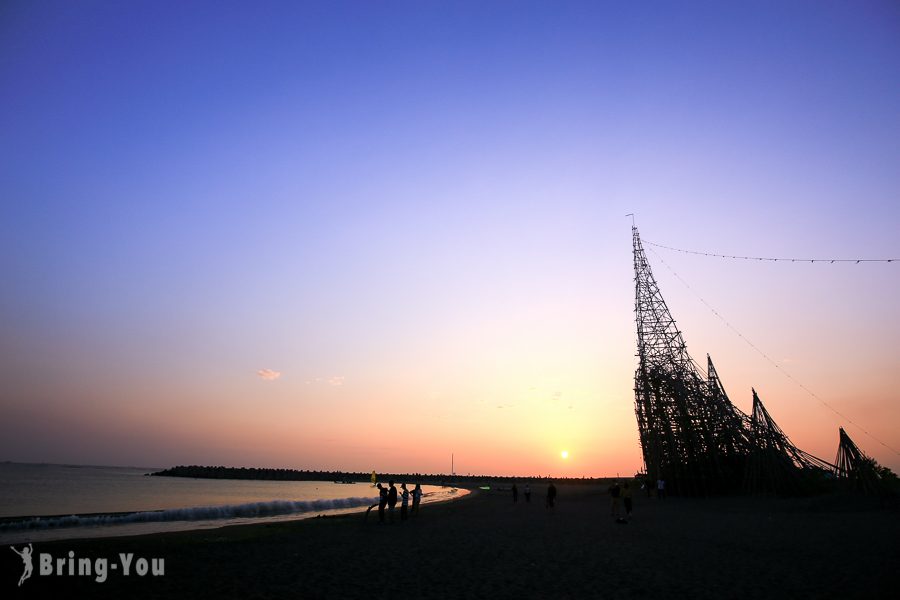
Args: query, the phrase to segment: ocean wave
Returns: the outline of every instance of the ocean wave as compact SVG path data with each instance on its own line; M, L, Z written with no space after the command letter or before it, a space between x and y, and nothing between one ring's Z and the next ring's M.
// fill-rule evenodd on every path
M56 517L37 517L4 523L0 524L0 531L91 526L101 526L153 522L214 520L221 519L267 517L327 510L362 507L378 502L378 498L354 497L356 498L324 499L305 501L280 500L230 505L195 507L105 515L75 515Z

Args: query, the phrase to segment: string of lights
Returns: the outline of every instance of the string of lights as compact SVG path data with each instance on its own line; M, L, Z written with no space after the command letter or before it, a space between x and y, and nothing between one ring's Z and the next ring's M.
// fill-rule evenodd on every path
M807 263L853 263L857 264L862 263L885 263L900 262L900 259L894 258L875 259L863 258L856 259L850 258L837 258L833 259L827 258L783 258L730 255L676 248L660 244L645 240L642 243L652 246L682 253L711 257L740 260L757 261L782 262Z
M828 409L853 426L870 438L895 454L900 456L900 451L890 446L872 434L848 417L836 409L795 378L779 364L754 344L729 322L697 292L651 247L650 250L671 273L686 287L719 319L740 338L785 376Z

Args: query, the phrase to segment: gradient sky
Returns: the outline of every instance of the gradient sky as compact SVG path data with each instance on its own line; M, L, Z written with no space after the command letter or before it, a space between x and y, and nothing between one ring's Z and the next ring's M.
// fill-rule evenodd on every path
M160 466L185 463L392 471L447 472L453 452L458 472L581 476L633 473L642 465L633 410L634 334L630 212L646 240L689 249L780 256L900 258L900 10L895 2L791 2L763 2L3 2L0 12L0 460ZM736 336L701 303L694 291L799 381L889 446L900 448L899 264L824 265L734 262L657 250L648 257L695 359L711 353L733 402L749 412L751 384L797 446L833 461L841 423L867 454L900 471L900 458L812 398ZM660 257L691 286L689 290L660 261Z

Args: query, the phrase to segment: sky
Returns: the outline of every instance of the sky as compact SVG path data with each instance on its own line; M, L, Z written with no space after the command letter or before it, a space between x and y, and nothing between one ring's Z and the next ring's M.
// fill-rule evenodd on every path
M765 256L900 259L900 10L895 2L78 2L10 1L0 9L0 460L163 467L192 464L447 473L453 456L457 473L573 476L630 475L642 467L634 410L635 341L631 217L645 240L683 249ZM899 263L808 264L729 261L656 249L647 252L656 278L696 360L710 352L733 403L749 413L753 385L774 418L800 448L831 461L836 455L839 425L875 460L900 471Z

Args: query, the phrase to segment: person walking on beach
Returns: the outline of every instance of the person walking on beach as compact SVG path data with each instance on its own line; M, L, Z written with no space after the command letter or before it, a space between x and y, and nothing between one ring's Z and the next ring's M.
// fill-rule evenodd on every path
M611 516L615 519L619 518L620 507L619 506L621 491L618 481L617 480L609 487L608 492L611 497Z
M664 499L666 495L665 484L665 480L661 478L657 480L657 499Z
M531 493L529 484L525 484L524 490L523 490L526 503L530 503L530 501Z
M412 515L418 515L419 507L423 493L421 487L421 485L417 483L412 493L413 500L412 509Z
M626 517L625 518L630 520L630 518L632 511L632 492L628 482L625 482L622 490L622 494Z
M379 481L377 485L379 492L379 503L378 507L379 521L384 524L385 518L385 508L387 504L388 496L388 492Z
M552 481L551 481L547 490L546 503L546 507L549 509L553 509L555 506L555 500L557 495L557 491L555 486Z
M515 483L513 483L512 488L512 492L513 502L517 504L518 495L518 491L517 487Z
M408 505L409 501L410 493L407 488L405 483L401 484L402 491L401 496L401 521L407 520L408 512Z
M394 512L398 497L398 493L393 480L389 480L388 500L387 498L389 518L390 522L394 522Z

